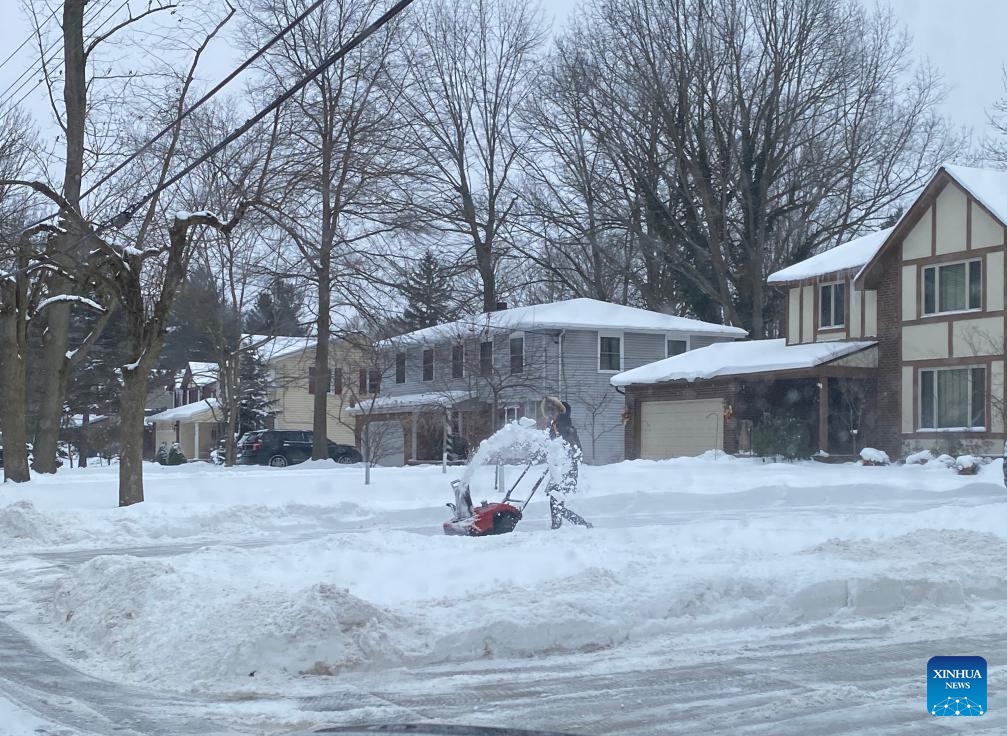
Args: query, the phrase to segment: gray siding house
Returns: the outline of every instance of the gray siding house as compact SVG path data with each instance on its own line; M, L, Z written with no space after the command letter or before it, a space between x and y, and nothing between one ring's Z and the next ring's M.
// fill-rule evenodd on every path
M378 463L387 464L440 461L445 447L445 433L462 437L471 449L505 423L526 416L541 421L538 406L544 395L556 395L568 402L582 442L585 462L599 464L624 460L623 396L609 383L614 374L717 342L745 338L743 329L583 298L485 313L393 338L378 345L378 367L360 375L360 399L350 412L356 414L358 436L370 436Z

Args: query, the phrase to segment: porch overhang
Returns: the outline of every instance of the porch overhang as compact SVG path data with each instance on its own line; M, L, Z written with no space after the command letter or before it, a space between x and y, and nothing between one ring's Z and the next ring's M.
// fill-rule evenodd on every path
M351 407L346 407L342 410L348 414L354 416L409 413L419 411L451 408L471 398L470 392L462 390L420 393L397 396L387 396L364 400Z

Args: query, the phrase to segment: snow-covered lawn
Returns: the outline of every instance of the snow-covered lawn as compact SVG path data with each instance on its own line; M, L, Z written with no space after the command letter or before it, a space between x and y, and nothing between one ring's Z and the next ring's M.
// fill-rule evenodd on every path
M581 491L569 504L596 526L548 531L546 503L533 501L515 534L477 540L440 534L457 468L374 469L372 486L363 485L363 468L321 463L286 469L148 466L145 504L115 509L115 468L72 469L25 485L0 487L0 594L8 622L75 667L112 680L189 693L283 693L321 690L348 674L520 658L589 656L668 641L667 652L683 663L715 660L774 636L821 646L832 635L867 632L885 642L922 640L954 627L981 644L983 634L1000 634L1007 626L1007 512L1000 460L981 467L976 476L961 476L939 463L884 467L766 462L718 456L660 462L638 461L582 469ZM494 498L486 472L474 484L473 499Z

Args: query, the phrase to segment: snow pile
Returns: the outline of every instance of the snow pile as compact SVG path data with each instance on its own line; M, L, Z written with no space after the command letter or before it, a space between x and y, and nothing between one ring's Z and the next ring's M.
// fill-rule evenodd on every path
M493 464L515 464L545 461L549 470L551 482L558 485L562 484L563 476L570 471L571 461L568 446L561 438L551 438L547 430L538 429L534 420L529 418L523 418L509 423L482 442L464 470L461 479L463 487L470 485L478 467Z
M922 450L917 452L912 453L905 458L905 463L909 465L923 465L935 459L935 456L928 450Z
M890 464L890 459L886 452L873 448L863 448L860 452L860 456L864 465L886 465Z
M947 468L953 468L956 464L956 459L948 454L941 454L936 458L935 462Z
M287 677L305 673L333 674L347 667L396 663L417 634L402 620L332 584L315 583L296 588L257 580L258 585L241 587L241 577L226 580L197 571L216 554L194 553L180 565L128 556L98 557L78 566L57 585L48 613L51 621L70 645L93 653L111 664L111 670L143 682L156 682L181 688L194 681L229 680L231 684L250 676Z
M43 513L37 510L33 503L26 501L19 501L0 508L0 548L16 544L20 546L60 544L75 540L81 536L68 530L55 515Z

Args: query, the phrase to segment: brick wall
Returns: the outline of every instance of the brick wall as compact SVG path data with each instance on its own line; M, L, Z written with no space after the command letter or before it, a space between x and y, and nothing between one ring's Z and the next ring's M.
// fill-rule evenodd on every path
M895 243L882 257L882 274L877 290L878 352L876 434L875 443L894 458L902 455L901 425L901 243Z
M734 405L737 387L734 381L703 381L691 383L678 381L652 385L630 386L626 388L626 407L629 413L629 420L625 424L625 443L627 460L640 458L641 438L641 402L651 400L668 401L719 398L729 405ZM723 421L724 451L735 454L738 450L738 418Z

